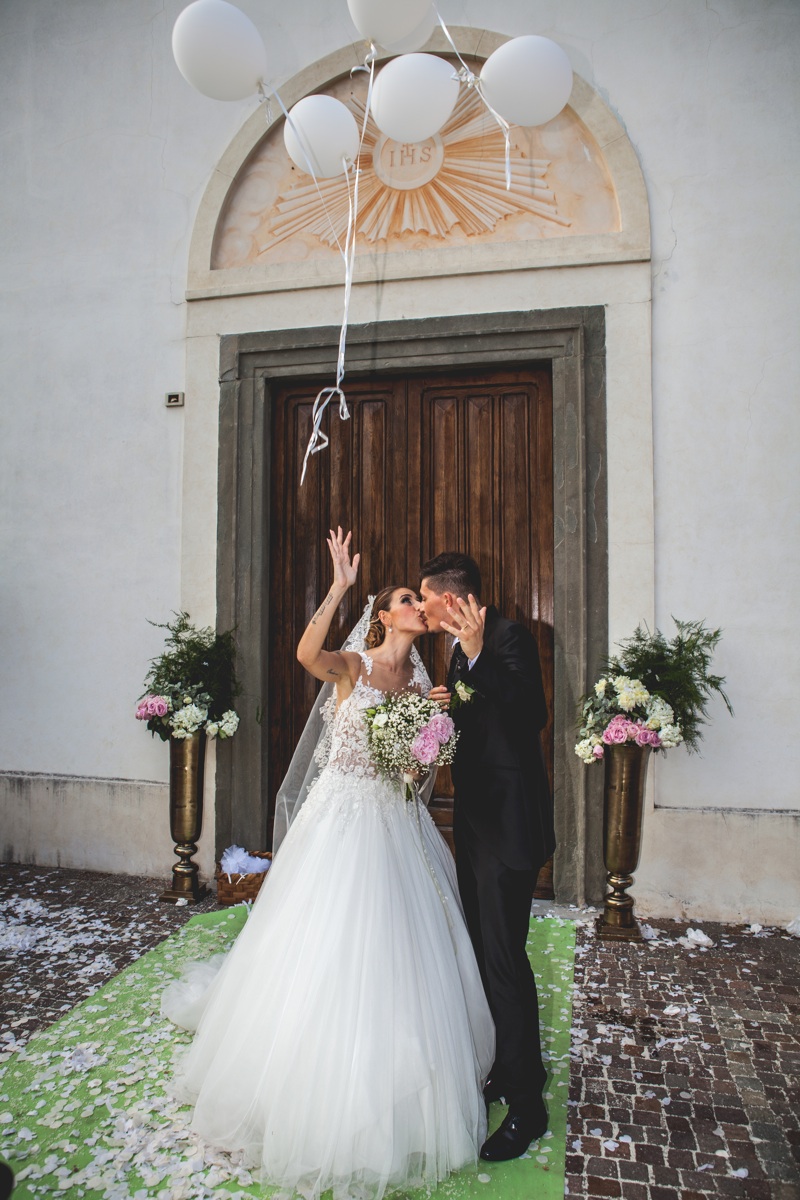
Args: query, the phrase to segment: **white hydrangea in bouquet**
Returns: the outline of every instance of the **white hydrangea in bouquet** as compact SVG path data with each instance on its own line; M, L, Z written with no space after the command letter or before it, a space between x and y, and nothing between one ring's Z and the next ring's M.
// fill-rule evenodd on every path
M432 768L451 764L454 758L458 737L453 720L443 712L439 704L411 691L387 697L381 704L365 710L368 740L372 762L384 777L403 782L406 798L413 799L416 794L416 782L420 775Z
M731 715L733 710L723 689L724 677L713 675L709 670L713 650L721 637L721 630L707 630L703 622L681 622L674 618L678 635L669 642L658 629L653 634L639 626L633 636L620 644L621 653L606 660L604 673L581 703L579 739L575 747L576 754L587 764L603 760L606 746L630 743L665 751L683 743L691 750L696 750L701 737L708 701L714 692L720 695Z

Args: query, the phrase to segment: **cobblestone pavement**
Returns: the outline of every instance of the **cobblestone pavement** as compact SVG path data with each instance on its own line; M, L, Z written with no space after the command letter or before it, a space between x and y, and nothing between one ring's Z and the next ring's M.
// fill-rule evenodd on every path
M216 908L213 897L193 906L178 907L157 900L168 881L74 870L0 864L0 1063L27 1041L33 1032L48 1025L103 985L111 976L152 948L197 912Z
M617 1196L625 1200L695 1200L719 1196L751 1200L800 1200L800 940L780 930L703 924L702 931L714 945L703 947L686 940L687 922L654 921L646 930L652 937L642 945L598 942L590 922L579 921L576 964L567 1146L567 1196L586 1200ZM157 900L165 881L59 869L0 866L0 1061L14 1053L35 1030L49 1024L197 913L215 907L213 899L180 909Z
M714 944L706 949L677 939L687 934L687 922L655 921L645 931L659 934L643 944L599 942L588 925L579 930L575 978L567 1147L567 1187L570 1198L621 1197L625 1200L692 1200L713 1196L769 1200L798 1200L800 1190L800 941L782 930L703 923L702 931Z

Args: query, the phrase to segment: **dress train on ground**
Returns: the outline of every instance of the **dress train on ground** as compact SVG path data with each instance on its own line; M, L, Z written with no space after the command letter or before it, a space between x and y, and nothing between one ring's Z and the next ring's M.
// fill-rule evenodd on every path
M265 1182L310 1198L332 1188L337 1200L357 1196L379 1200L387 1188L430 1185L474 1161L487 1129L482 1083L493 1062L494 1030L459 901L453 859L425 808L404 800L398 785L374 777L362 738L363 710L378 694L361 680L335 716L331 761L316 782L280 850L235 946L222 962L195 965L165 992L161 1008L174 1022L197 1032L175 1081L181 1095L195 1104L193 1127L208 1143L241 1154Z

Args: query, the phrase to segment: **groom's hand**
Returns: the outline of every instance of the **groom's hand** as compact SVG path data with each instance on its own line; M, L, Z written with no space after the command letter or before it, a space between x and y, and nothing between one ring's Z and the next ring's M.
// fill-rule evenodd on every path
M451 693L445 685L438 685L429 692L428 697L430 699L446 708L450 705Z
M474 595L469 594L467 603L459 597L457 601L457 607L448 607L447 611L450 617L450 623L441 622L441 628L458 638L463 652L470 661L478 657L483 648L486 607L479 607Z

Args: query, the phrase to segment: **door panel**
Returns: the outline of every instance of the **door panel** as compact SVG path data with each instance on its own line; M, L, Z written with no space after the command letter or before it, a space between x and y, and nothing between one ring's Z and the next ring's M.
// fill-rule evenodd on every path
M518 371L381 377L347 383L350 420L341 422L333 403L324 419L331 445L310 460L303 488L298 483L316 385L304 382L284 389L274 397L272 427L272 527L270 533L269 793L272 812L276 792L318 689L295 660L296 643L331 583L325 533L334 521L354 530L354 547L363 555L358 581L334 621L327 645L338 646L359 616L368 595L389 583L417 587L421 563L444 549L464 550L478 560L484 579L484 596L505 615L525 622L537 637L551 716L543 741L552 786L553 571L552 392L549 365L537 365ZM423 639L420 650L434 682L444 682L450 639L441 636ZM433 812L447 836L452 810L452 786L447 769L439 771Z

